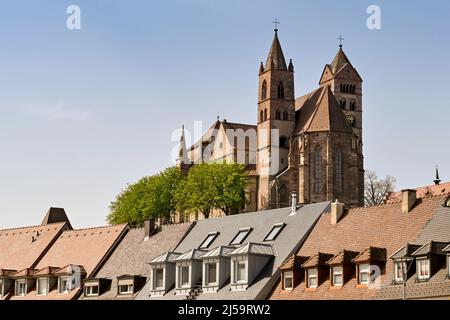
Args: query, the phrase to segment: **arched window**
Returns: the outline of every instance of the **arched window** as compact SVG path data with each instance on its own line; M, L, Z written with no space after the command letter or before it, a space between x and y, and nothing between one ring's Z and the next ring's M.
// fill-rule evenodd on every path
M355 101L350 101L349 105L349 109L352 111L355 111L355 107L356 103Z
M340 84L340 92L343 92L343 84Z
M322 159L321 148L318 146L315 151L314 156L314 191L315 193L319 193L321 189L321 175Z
M347 109L346 108L346 101L345 99L341 99L339 103L340 104L340 108L343 110Z
M264 112L264 121L267 120L267 109L265 109Z
M281 118L281 111L280 110L276 110L276 117L275 115L276 120L280 120Z
M262 109L260 112L260 122L263 122L264 120L264 113Z
M282 136L281 135L279 142L279 147L282 148L288 148L288 139L286 137Z
M354 84L352 87L352 94L355 94L356 88L356 87Z
M335 183L336 189L338 192L342 192L343 184L343 163L342 154L341 150L338 150L335 154L335 164L334 169L335 173Z
M267 97L267 84L265 79L262 84L261 93L261 100L265 100Z
M287 111L284 111L283 114L283 120L288 120L288 115Z
M278 98L284 99L284 89L283 84L281 81L278 86Z

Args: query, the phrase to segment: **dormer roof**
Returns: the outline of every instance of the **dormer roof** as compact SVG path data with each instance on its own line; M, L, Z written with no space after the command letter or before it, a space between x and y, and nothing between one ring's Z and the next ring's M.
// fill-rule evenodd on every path
M182 254L181 253L173 252L168 252L156 257L149 262L147 263L152 264L158 264L163 263L172 262L178 257Z
M449 244L448 242L444 242L430 241L422 246L414 252L413 251L412 256L416 257L425 256L430 254L434 254L441 255L446 253L443 251Z
M359 254L359 253L355 251L343 250L337 254L325 263L329 265L334 265L351 264L353 259Z
M422 246L417 244L412 244L408 243L397 251L392 255L391 254L390 259L395 260L401 259L408 258L412 257L412 253L419 249Z
M228 254L228 256L245 255L260 255L273 256L274 254L273 248L272 245L257 243L250 242L248 243L240 246L236 248Z
M352 258L352 262L358 263L365 262L385 262L386 260L386 249L384 248L370 247L364 250L353 259Z
M285 263L280 266L280 270L285 270L300 269L302 268L302 264L306 262L309 258L309 257L295 255L295 256L290 257Z
M331 254L324 253L322 252L318 252L318 253L312 256L304 263L302 265L303 268L311 268L323 266L326 266L327 261L331 259L334 256Z
M174 262L189 261L196 260L200 260L200 258L208 251L206 250L197 249L193 249L184 253L173 259Z
M200 257L203 259L210 258L227 257L229 253L235 249L235 247L225 246L220 246L218 247L213 249L207 252L203 255Z

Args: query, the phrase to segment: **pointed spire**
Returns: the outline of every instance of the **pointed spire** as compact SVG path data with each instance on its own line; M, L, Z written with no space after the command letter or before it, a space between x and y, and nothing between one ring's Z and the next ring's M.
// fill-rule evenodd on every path
M287 70L286 62L284 56L278 37L277 33L278 29L273 30L275 31L274 38L269 52L266 63L266 68L281 70ZM273 67L272 65L273 62Z
M439 176L439 172L437 164L436 166L436 172L435 179L434 181L435 185L439 185L441 181Z
M264 66L262 61L261 61L259 70L259 74L262 74L264 71Z
M288 71L293 72L294 72L294 67L292 61L292 60L291 58L288 66Z
M187 151L185 137L184 129L184 125L182 125L181 130L180 138L179 143L179 149L177 161L177 165L180 166L187 163Z
M351 64L349 60L345 54L342 48L342 45L340 45L339 48L339 50L333 60L331 64L332 72L335 74L346 64L348 63Z

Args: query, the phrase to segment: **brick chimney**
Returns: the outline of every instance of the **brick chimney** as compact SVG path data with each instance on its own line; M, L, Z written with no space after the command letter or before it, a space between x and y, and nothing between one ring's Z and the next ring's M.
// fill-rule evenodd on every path
M410 189L404 189L406 190L402 190L402 213L409 213L416 203L417 199L417 194L416 190Z
M336 201L331 204L331 223L332 225L336 225L340 220L342 217L344 213L344 204L339 202L337 198Z
M149 220L145 220L144 223L145 239L147 239L152 235L155 233L156 228L155 224L155 220L153 219L147 219Z

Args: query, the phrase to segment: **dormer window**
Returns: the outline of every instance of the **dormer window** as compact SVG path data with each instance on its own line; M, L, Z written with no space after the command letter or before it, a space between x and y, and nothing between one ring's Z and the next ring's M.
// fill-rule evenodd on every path
M48 278L44 277L46 278L38 278L37 281L37 295L47 295L49 290L49 283Z
M26 279L17 279L15 283L15 295L18 296L25 296L27 293L27 283Z
M448 276L450 279L450 255L448 255L447 258L447 266Z
M293 288L293 272L291 271L285 271L287 272L283 272L283 290L292 290Z
M230 245L239 245L243 243L243 242L248 236L252 230L251 228L242 228L244 229L240 229L236 235L230 243Z
M234 262L234 274L235 276L234 283L240 284L241 283L247 283L246 269L247 267L247 260L237 260L235 261Z
M189 288L190 286L189 266L187 265L183 266L179 266L178 271L179 269L179 287L182 288Z
M428 259L417 259L417 269L418 279L421 280L428 280L430 277L430 260Z
M358 276L359 281L359 285L360 284L366 285L370 283L370 264L364 263L365 264L360 264L358 265L359 273L358 271L359 277Z
M58 289L59 293L64 294L69 293L70 291L70 277L68 276L60 276L59 278L59 282Z
M133 294L133 285L131 284L121 284L123 285L119 285L118 290L118 294L121 295L126 295Z
M199 247L201 249L205 249L209 248L212 243L216 238L219 234L218 232L211 232L213 233L209 233L205 239L201 244Z
M285 226L285 224L283 223L278 223L280 224L275 224L272 228L267 236L265 237L264 241L274 241L281 231Z
M404 276L405 275L407 274L408 269L407 262L396 262L395 265L395 281L399 283L403 282Z
M164 289L164 269L162 268L155 268L153 271L153 275L154 283L153 288L154 286L155 290L160 290Z
M337 267L332 267L332 285L335 286L342 286L343 284L343 267L341 266L335 266Z
M307 272L307 287L310 288L317 288L318 284L318 269L314 268L312 269L308 269Z

